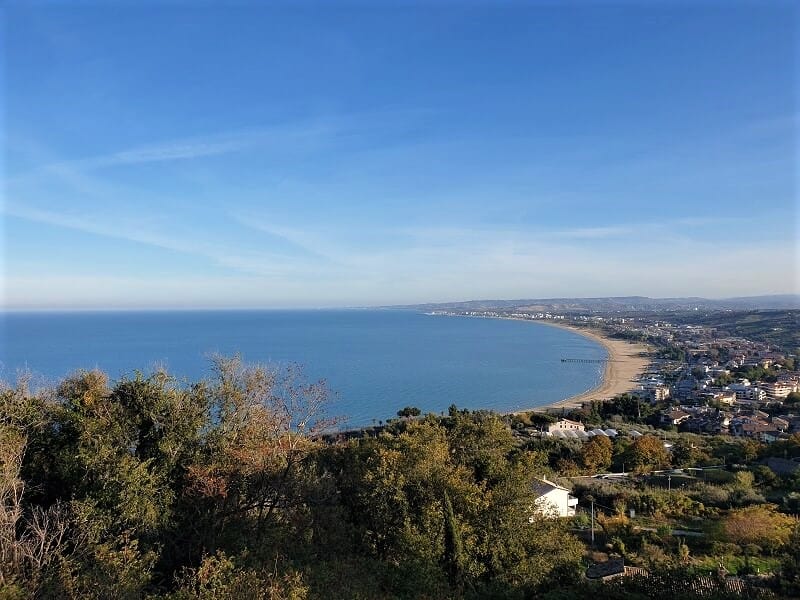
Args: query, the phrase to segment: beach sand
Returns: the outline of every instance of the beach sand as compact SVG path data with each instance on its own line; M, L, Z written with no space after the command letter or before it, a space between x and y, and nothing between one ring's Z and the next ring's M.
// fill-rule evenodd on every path
M645 344L607 337L604 332L594 329L586 329L559 323L540 321L534 321L535 323L568 329L589 338L605 347L609 355L602 381L599 385L592 389L580 394L560 401L518 412L526 412L537 411L542 412L566 408L580 408L585 401L609 399L617 395L634 390L639 386L634 379L646 370L650 362L649 356L653 349Z

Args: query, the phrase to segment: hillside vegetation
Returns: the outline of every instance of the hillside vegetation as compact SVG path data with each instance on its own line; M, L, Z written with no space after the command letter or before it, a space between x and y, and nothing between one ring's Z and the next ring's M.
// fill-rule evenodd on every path
M642 450L641 466L668 464L671 459L658 444L658 456L647 455L649 437L629 447L600 441L575 452L553 440L524 445L513 435L509 420L493 413L460 411L453 405L447 417L402 417L384 428L344 438L330 431L336 421L324 418L328 392L323 382L307 382L298 368L272 369L245 366L237 359L218 359L210 381L182 383L163 372L133 375L111 383L101 371L78 372L54 388L31 392L24 381L0 389L0 598L167 598L171 599L432 598L589 598L603 592L617 598L665 597L712 597L693 586L693 568L712 569L700 558L690 567L687 546L675 546L667 532L636 528L614 509L603 517L606 508L634 502L642 514L672 518L714 516L727 509L703 508L704 492L694 500L685 494L586 486L574 490L588 506L591 493L598 501L598 543L646 562L652 573L644 580L634 578L599 589L581 577L594 552L588 546L585 513L573 519L554 519L535 510L534 477L544 475L555 478L577 468L604 468L622 458L638 468L636 451ZM782 569L785 590L792 590L798 567L796 521L764 506L747 514L731 513L715 535L728 544L719 552L766 552L763 568ZM757 518L778 531L767 548L747 524ZM730 508L747 508L749 500L736 501Z

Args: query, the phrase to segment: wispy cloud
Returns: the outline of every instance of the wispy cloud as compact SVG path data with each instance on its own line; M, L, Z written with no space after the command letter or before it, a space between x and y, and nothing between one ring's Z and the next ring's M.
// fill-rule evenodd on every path
M76 158L46 160L39 166L29 171L15 175L11 180L19 180L32 176L40 176L43 172L62 173L67 170L88 171L110 167L197 159L230 154L254 149L284 152L316 150L339 139L351 142L355 139L375 136L377 131L385 134L404 130L407 124L430 116L431 111L388 108L387 109L306 119L277 126L254 126L246 129L161 140L100 155Z
M111 154L107 156L97 157L79 161L78 165L88 168L93 168L120 165L189 159L224 154L243 150L255 142L249 138L241 138L219 141L179 142L136 148Z
M724 265L764 264L748 281L766 287L792 271L792 258L779 241L742 246L735 242L708 244L687 238L681 245L664 244L662 238L645 229L636 241L637 253L631 254L629 246L580 244L584 236L616 235L622 226L561 231L561 238L543 239L520 230L449 228L406 229L400 236L397 229L375 232L394 241L371 251L358 242L358 228L327 230L320 222L301 227L243 217L237 222L270 236L277 236L315 256L288 257L216 242L210 232L199 232L194 240L174 236L132 219L123 230L99 216L17 207L6 208L7 215L93 234L127 240L202 257L229 270L216 275L172 279L123 277L98 274L86 280L86 285L68 286L80 278L44 274L35 277L16 275L7 280L5 306L36 306L49 296L41 293L57 283L76 292L63 294L62 305L89 306L164 306L286 306L391 304L427 300L452 300L490 295L500 297L535 297L575 295L575 289L589 295L640 293L671 295L694 293L707 283L707 273L724 273ZM738 293L738 279L721 277L715 293L721 295ZM693 268L687 273L685 258L692 257ZM787 290L798 284L786 279Z
M7 202L3 210L6 215L30 221L105 237L120 239L178 252L197 254L197 248L189 244L185 244L170 236L150 232L143 228L141 223L129 220L123 228L102 221L91 215L85 214L59 212L35 208L30 208L8 203Z
M253 128L248 130L172 139L136 146L105 154L78 158L45 160L42 164L30 170L13 175L9 181L17 182L47 174L59 176L85 173L104 168L152 163L183 161L225 155L252 149L283 151L293 149L314 147L337 132L339 127L335 121L311 121L273 128Z
M74 180L94 170L110 167L193 159L221 155L244 150L255 143L247 136L224 139L215 138L178 140L131 148L102 155L63 160L49 160L29 170L14 174L9 179L9 183L21 183L46 176L52 176L67 180Z
M319 233L314 233L312 228L304 229L272 223L268 219L242 214L234 213L227 216L242 226L257 231L270 237L276 239L308 256L317 258L336 263L341 257L341 252L336 249L334 244Z
M629 239L633 237L647 238L657 233L680 237L680 228L687 229L701 228L709 226L717 228L723 225L746 222L745 219L733 217L707 218L700 218L688 216L665 220L609 224L601 226L545 229L523 225L493 226L436 226L401 228L396 230L406 236L427 242L448 243L459 241L502 240L511 241L567 241Z
M127 217L124 227L88 214L69 213L23 207L6 203L3 211L5 215L30 221L104 237L142 244L153 247L204 258L213 264L247 274L268 277L282 276L288 273L297 272L307 267L303 262L281 253L258 251L250 251L213 241L199 242L195 240L207 238L213 239L213 233L205 232L190 240L171 234L148 229L148 223Z

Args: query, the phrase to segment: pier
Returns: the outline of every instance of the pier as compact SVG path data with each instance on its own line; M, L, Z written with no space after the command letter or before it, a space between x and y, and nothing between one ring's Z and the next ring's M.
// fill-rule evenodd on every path
M596 359L574 358L561 358L561 363L597 363L616 362L608 358L602 359Z

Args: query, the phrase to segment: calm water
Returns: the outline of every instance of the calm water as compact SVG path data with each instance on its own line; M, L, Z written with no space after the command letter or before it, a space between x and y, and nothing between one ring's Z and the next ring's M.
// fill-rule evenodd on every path
M434 316L408 311L355 310L351 311L244 311L10 314L0 315L0 360L3 379L14 380L17 370L26 368L49 382L77 369L98 367L114 378L161 364L180 377L198 379L209 375L208 355L240 353L247 362L299 362L309 378L325 378L336 395L330 413L348 417L347 425L362 425L393 416L399 408L410 404L432 412L446 411L451 403L469 409L488 408L503 411L539 406L585 391L600 382L602 365L559 362L561 357L604 358L607 352L599 345L573 332L537 324L504 320Z

